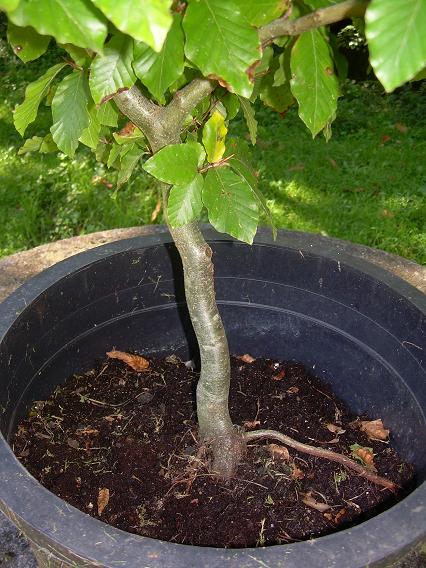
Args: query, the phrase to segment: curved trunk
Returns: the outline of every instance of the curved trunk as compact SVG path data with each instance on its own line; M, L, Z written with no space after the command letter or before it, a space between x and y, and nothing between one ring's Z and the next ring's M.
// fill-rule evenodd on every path
M190 316L200 349L201 371L196 397L200 439L211 447L213 459L212 468L221 478L228 479L233 475L239 462L245 446L244 438L233 425L229 413L230 360L227 339L221 318L216 303L214 284L214 267L212 261L212 252L196 223L191 223L179 228L168 227L181 257L184 272L185 294ZM212 88L211 82L204 80L196 80L190 89L184 88L168 107L160 107L145 99L135 87L113 98L121 111L140 127L146 136L154 153L166 145L180 142L181 123L198 98L208 95ZM162 184L163 206L166 216L169 189L168 185Z

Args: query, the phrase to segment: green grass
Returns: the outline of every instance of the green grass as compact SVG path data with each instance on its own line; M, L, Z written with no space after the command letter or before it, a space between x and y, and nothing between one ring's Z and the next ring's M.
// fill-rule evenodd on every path
M380 248L425 263L426 259L426 122L426 100L424 87L417 92L408 87L386 97L376 83L358 85L350 83L346 87L346 98L340 99L338 117L333 126L333 136L327 144L322 136L313 141L293 109L283 118L267 109L258 108L259 144L254 150L261 185L279 227L320 233ZM25 85L39 75L50 62L35 62L25 65L7 55L2 58L0 66L0 256L56 239L103 229L148 224L157 200L157 195L148 177L140 170L122 190L108 189L101 180L115 181L114 175L97 162L89 150L79 151L73 160L63 156L31 154L22 157L16 154L23 141L13 128L11 110L23 97ZM44 108L38 124L28 130L29 135L48 132L48 109ZM245 127L241 118L231 129L245 135Z

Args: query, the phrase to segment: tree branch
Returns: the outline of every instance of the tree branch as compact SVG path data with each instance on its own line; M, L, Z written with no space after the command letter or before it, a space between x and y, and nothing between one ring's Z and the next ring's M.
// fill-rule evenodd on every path
M394 491L397 489L397 485L391 481L374 473L369 469L365 467L346 456L326 449L308 445L298 441L284 434L274 430L256 430L244 433L245 441L267 439L275 439L286 445L295 449L301 452L340 463L347 468L356 472L361 476L376 484L380 485L390 490Z
M196 78L183 88L176 92L172 100L166 108L170 116L175 120L177 124L181 125L187 116L194 108L201 101L213 91L216 86L215 82L204 78Z
M270 43L274 39L283 36L296 36L310 30L325 25L331 24L347 18L358 16L363 16L370 0L346 0L346 1L324 8L319 9L306 15L300 17L294 20L290 20L282 17L264 26L259 29L259 37L263 45Z

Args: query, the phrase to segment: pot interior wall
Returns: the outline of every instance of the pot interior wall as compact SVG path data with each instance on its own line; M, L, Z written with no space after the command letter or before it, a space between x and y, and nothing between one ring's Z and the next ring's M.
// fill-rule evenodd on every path
M283 247L256 245L249 247L237 243L219 241L213 244L218 301L228 335L231 352L300 361L331 384L339 396L346 400L355 412L382 419L391 430L394 442L404 459L416 463L419 483L426 478L426 450L423 441L426 437L426 373L420 357L426 318L416 306L383 283L345 263ZM43 399L72 374L89 369L111 349L134 350L143 353L176 353L184 359L197 358L197 348L185 306L179 261L172 245L160 245L147 248L136 248L101 258L65 276L41 294L21 315L8 332L0 349L0 404L3 408L1 427L4 435L10 438L19 419L33 400Z

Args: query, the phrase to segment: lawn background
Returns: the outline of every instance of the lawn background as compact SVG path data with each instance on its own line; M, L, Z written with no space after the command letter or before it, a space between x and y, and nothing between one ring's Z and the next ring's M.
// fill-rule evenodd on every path
M261 106L256 108L259 123L258 142L253 153L262 189L279 228L314 232L376 247L426 264L426 84L407 85L389 96L376 81L360 82L348 81L344 87L345 96L341 98L331 140L327 143L321 134L314 141L293 108L283 117ZM23 141L13 127L12 110L23 99L25 87L59 58L58 49L49 58L24 65L11 53L4 40L0 40L0 257L57 239L104 229L148 224L159 197L151 180L140 168L123 189L115 190L115 173L97 162L90 150L81 146L73 160L63 155L16 154ZM48 133L48 108L43 105L37 123L28 128L27 136ZM244 120L239 116L231 131L246 136ZM162 222L161 213L154 222Z

